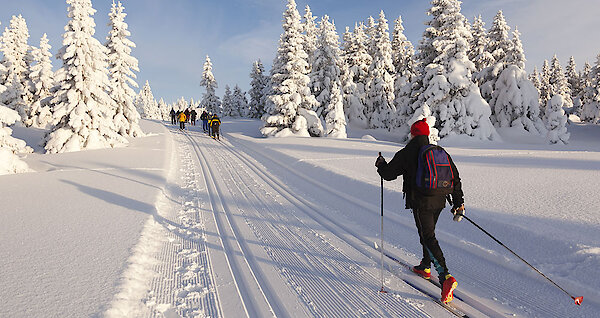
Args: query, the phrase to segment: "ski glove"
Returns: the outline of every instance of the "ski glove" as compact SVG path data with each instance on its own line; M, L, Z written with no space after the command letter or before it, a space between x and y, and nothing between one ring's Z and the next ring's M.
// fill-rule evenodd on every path
M465 214L466 211L465 210L464 204L459 205L461 206L451 208L451 211L453 215L453 221L460 222Z
M378 167L383 164L387 163L384 157L380 155L379 157L378 155L376 162L375 161L375 166Z

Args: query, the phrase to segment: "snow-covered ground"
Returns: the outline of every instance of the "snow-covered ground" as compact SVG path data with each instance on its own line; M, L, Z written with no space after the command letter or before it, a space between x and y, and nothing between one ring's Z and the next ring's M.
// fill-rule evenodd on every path
M35 172L0 176L2 216L0 226L0 317L75 317L96 316L119 317L313 317L449 317L453 316L425 293L438 294L439 290L387 259L384 274L386 294L380 294L380 255L371 244L380 239L380 181L373 164L379 150L388 159L402 147L397 136L384 132L350 130L348 139L308 138L260 138L259 120L224 120L222 141L211 140L196 126L185 132L159 122L143 121L141 126L150 136L135 139L125 148L45 155L35 143L44 132L16 127L13 135L24 139L37 151L24 159ZM600 126L571 124L571 144L564 146L548 146L544 140L500 130L504 142L474 142L456 138L441 141L460 168L468 216L575 296L584 296L583 306L578 306L567 296L465 220L456 224L446 210L440 218L437 233L450 269L459 282L455 304L471 316L522 317L598 317L600 313L600 201L597 191L600 187ZM411 213L403 208L401 181L385 182L384 248L392 255L411 264L419 261L420 246Z

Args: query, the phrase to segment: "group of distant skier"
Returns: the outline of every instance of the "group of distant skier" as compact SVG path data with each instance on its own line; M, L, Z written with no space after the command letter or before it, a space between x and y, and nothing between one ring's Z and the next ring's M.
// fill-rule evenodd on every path
M219 140L220 138L220 129L221 121L217 114L211 114L204 110L200 116L203 126L203 131L213 138ZM172 108L170 112L171 120L171 124L175 126L178 122L180 126L180 130L185 130L185 124L188 123L195 127L197 117L197 113L195 109L190 110L189 108L183 111L176 111Z

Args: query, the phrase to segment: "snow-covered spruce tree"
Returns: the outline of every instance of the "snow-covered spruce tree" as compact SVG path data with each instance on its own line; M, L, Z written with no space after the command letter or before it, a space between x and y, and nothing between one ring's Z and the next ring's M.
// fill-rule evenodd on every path
M472 39L470 41L470 49L468 53L469 59L473 62L475 66L475 70L474 75L477 79L477 74L494 63L494 58L488 50L490 40L488 36L487 31L485 28L485 24L480 16L474 18L471 28Z
M556 55L554 55L551 64L551 74L550 78L551 94L552 96L558 94L563 97L563 106L567 109L572 109L573 103L571 96L571 92L569 87L567 78L564 73L559 61Z
M546 130L544 125L540 118L539 101L539 93L536 87L529 79L525 70L525 58L518 31L515 27L513 34L513 44L506 53L504 70L501 72L499 77L494 81L493 94L490 105L493 109L493 120L497 127L518 127L532 133L539 134L545 134Z
M346 127L346 122L344 113L343 108L343 100L340 88L338 82L333 82L331 89L331 94L329 98L329 102L327 105L325 121L326 125L326 136L334 138L347 138Z
M542 70L540 74L540 84L539 88L540 96L540 106L541 110L540 115L543 119L545 115L545 110L549 100L552 96L552 88L550 84L551 71L548 60L544 60L542 67Z
M586 61L583 68L579 75L580 81L580 85L581 89L577 99L581 101L579 108L575 109L576 115L582 118L584 109L586 104L590 101L588 94L592 85L592 66Z
M540 75L538 70L537 67L534 67L533 73L529 74L528 79L532 82L534 86L538 91L539 92L541 85L540 79Z
M436 119L433 115L427 103L423 103L412 115L412 117L406 122L409 127L416 122L420 120L425 119L430 129L429 140L431 144L436 144L440 140L439 135L439 131L435 127ZM410 129L407 133L405 140L409 140L411 138Z
M337 85L338 89L342 86L340 79L341 73L340 66L342 62L339 38L336 31L334 23L329 21L329 18L326 14L319 23L319 28L320 32L317 43L317 47L310 60L312 61L312 71L310 74L310 86L312 93L319 103L318 107L314 110L319 117L324 119L327 115L327 110L331 108L329 106L333 85Z
M160 98L159 102L158 100L158 109L160 110L161 118L164 121L170 121L170 113L171 107L169 107L166 103L163 98Z
M17 112L1 104L0 105L0 175L25 172L29 170L28 165L19 158L17 154L24 153L29 153L33 151L30 147L27 147L25 141L17 139L11 136L13 130L8 127L21 119ZM5 89L0 83L0 91Z
M428 104L433 114L437 119L435 126L438 130L441 138L450 135L463 134L475 137L482 140L490 140L499 138L490 120L491 111L489 106L481 96L479 89L473 81L471 75L475 69L473 63L468 59L467 52L469 48L470 33L465 26L465 18L460 12L460 2L456 0L432 0L430 9L427 13L433 17L426 23L427 27L419 47L419 60L422 64L419 80L414 86L419 89L415 110L424 103Z
M161 119L162 116L157 103L153 95L150 85L148 81L146 81L145 84L140 91L136 99L136 108L143 118L148 119Z
M491 54L493 58L492 63L487 67L478 72L477 77L477 82L480 83L481 96L489 103L492 111L492 115L491 117L492 123L496 123L493 102L495 83L500 74L508 65L508 54L512 49L513 43L509 37L510 28L507 23L503 15L502 11L499 11L494 18L492 26L489 31L488 36L489 39L487 47L485 50Z
M308 68L309 74L312 70L313 63L312 58L317 48L318 35L320 32L315 21L317 17L314 17L308 4L305 8L304 20L302 23L302 31L305 36L305 40L304 49L308 57L309 69Z
M232 100L232 93L230 88L229 85L226 85L224 95L222 99L221 106L222 104L222 115L223 117L227 116L231 116L234 106Z
M232 103L234 107L232 113L231 117L248 117L249 111L248 100L247 102L246 93L242 91L240 87L236 84L233 91L232 98Z
M573 108L570 113L574 114L579 115L582 107L582 95L583 89L582 84L582 80L578 71L577 70L577 66L575 60L573 56L571 56L567 65L565 69L565 76L567 77L567 81L568 87L571 93L571 98L573 102Z
M548 131L547 136L547 140L552 144L567 144L569 139L570 135L567 131L566 125L567 123L567 116L563 108L564 106L564 101L562 95L556 93L548 103L546 110L546 126Z
M200 103L200 107L204 108L208 112L212 114L220 114L222 111L222 107L221 102L219 98L216 94L216 88L218 88L218 84L213 74L212 69L212 63L210 58L207 54L206 59L203 68L202 79L200 83L200 86L205 88L205 92Z
M343 54L342 86L344 102L344 112L349 123L361 128L367 128L368 122L365 113L366 87L368 82L369 74L369 67L372 61L372 57L368 53L366 44L367 42L367 37L364 31L364 24L355 25L352 35L347 31L344 37Z
M600 122L600 53L596 59L596 63L591 69L588 78L589 83L584 90L584 103L581 115L581 119L587 122L596 123Z
M394 103L394 80L395 70L392 59L392 49L390 40L388 24L383 11L381 11L374 36L371 42L373 49L373 61L369 69L369 80L367 88L366 106L370 128L386 128L390 129L394 127L396 109Z
M308 85L310 80L308 73L308 57L304 49L304 38L300 21L300 17L294 0L289 0L283 15L283 32L280 37L278 51L271 70L270 85L272 91L269 97L273 107L269 115L262 116L266 124L261 129L261 133L266 136L286 137L291 135L306 136L322 136L323 128L320 120L312 109L319 104L311 93Z
M0 63L4 66L5 70L0 77L0 82L6 89L0 96L0 101L11 109L16 110L19 114L22 122L26 123L29 119L31 111L30 106L33 101L33 95L29 78L29 72L28 57L30 49L28 42L29 34L27 25L25 19L20 15L18 16L12 16L9 26L4 32L2 36L2 44L0 47L3 54L3 57Z
M46 137L45 149L49 153L58 153L101 148L113 147L120 143L126 143L127 139L118 134L112 121L113 111L111 104L111 99L105 90L109 85L107 63L107 49L93 36L95 32L95 24L92 16L97 11L92 8L91 0L67 0L69 21L65 27L65 32L63 36L63 45L58 54L58 58L62 59L63 65L59 72L58 89L52 100L54 115L58 122L51 132Z
M248 116L251 118L258 118L262 117L265 113L265 94L264 94L268 79L264 74L264 67L261 61L259 60L253 63L252 70L250 74L251 80L250 85L251 87L248 93L250 97L249 112Z
M40 47L33 50L32 55L35 63L31 66L29 76L34 89L33 100L31 107L30 117L25 122L26 126L31 126L39 128L44 128L53 121L53 115L49 105L52 98L51 91L55 85L54 74L51 61L52 54L50 52L51 47L45 33L40 40Z
M414 47L404 34L404 28L402 24L402 18L398 17L395 22L392 37L392 60L396 72L394 86L394 90L396 113L395 125L391 128L405 127L408 119L412 116L413 112L411 105L412 86L411 84L414 80L416 76L416 63L414 59Z
M372 44L373 39L376 37L377 31L377 25L375 19L371 16L369 16L366 21L363 28L366 36L365 40L365 44L367 49L368 54L372 56L375 54L375 48Z
M136 76L133 71L139 72L138 63L137 59L131 55L132 48L136 45L128 38L131 34L128 29L128 25L124 21L126 14L121 3L116 4L113 2L111 10L109 14L110 22L108 25L110 29L105 45L108 49L109 73L110 82L109 93L115 104L116 109L113 119L116 129L122 136L131 137L138 137L144 135L139 125L140 115L134 104L134 100L136 96L134 89L132 87L139 87L135 80Z

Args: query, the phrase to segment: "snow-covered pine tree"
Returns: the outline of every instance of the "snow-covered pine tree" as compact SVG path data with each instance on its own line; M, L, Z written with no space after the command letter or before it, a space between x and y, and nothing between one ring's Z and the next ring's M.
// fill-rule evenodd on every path
M493 99L495 87L495 83L501 72L505 69L508 64L508 55L514 45L509 36L510 27L508 26L501 10L500 9L494 18L492 26L489 31L488 36L489 39L487 47L485 50L491 54L493 58L492 63L477 74L477 82L480 83L481 96L489 103L492 111L492 115L491 117L492 123L496 123L494 110Z
M246 93L242 91L240 87L236 84L233 91L232 97L233 111L231 117L248 117L249 111L248 100L247 102Z
M392 37L392 60L396 72L394 86L394 90L396 113L395 125L391 128L405 127L406 123L413 113L411 105L412 83L415 79L416 75L416 63L414 59L414 47L404 34L404 28L402 24L402 18L398 17L395 21Z
M583 89L582 84L582 80L578 71L577 70L577 66L575 60L573 56L571 56L567 65L565 69L565 76L567 77L567 81L568 87L571 93L571 97L573 102L573 108L570 113L574 114L579 115L582 106L582 102L581 97Z
M589 72L589 76L586 77L589 84L584 89L584 103L583 108L581 114L581 119L584 121L594 123L600 123L600 54L598 54L595 65L591 69Z
M532 133L539 134L545 134L546 130L539 113L539 93L536 87L528 78L525 68L525 58L520 39L520 34L515 27L513 34L513 44L506 53L504 68L499 77L494 81L493 92L493 96L490 102L490 106L493 107L493 119L497 127L518 127Z
M375 19L371 16L369 16L366 21L366 24L364 24L363 29L365 33L366 37L364 40L366 41L365 44L368 54L372 56L375 54L375 48L372 44L373 40L376 36L377 32L377 25Z
M252 70L250 74L251 80L250 85L250 89L248 93L250 97L249 112L248 116L251 118L261 118L265 113L265 89L267 85L268 80L264 73L264 67L261 61L259 60L253 63Z
M485 28L485 24L482 19L480 15L474 18L471 28L472 38L470 42L469 59L473 62L475 66L475 70L474 77L477 78L477 74L494 63L494 58L488 50L490 40L488 36L487 31Z
M12 137L12 130L7 126L11 125L20 120L19 114L15 111L1 104L0 105L0 175L25 172L29 170L28 165L19 158L18 154L25 153L29 153L33 151L30 147L26 146L25 141ZM0 83L0 91L6 89Z
M160 110L158 109L158 105L154 97L148 80L145 84L140 91L136 99L136 107L137 111L141 114L142 118L149 119L161 119L162 117Z
M223 117L228 116L232 116L232 114L234 106L232 102L232 93L230 88L229 85L225 85L225 90L223 98L221 103L222 107L222 115Z
M543 119L546 112L545 110L549 100L552 96L552 88L550 84L551 71L548 60L544 60L542 67L542 70L540 74L540 84L539 88L540 96L540 115Z
M93 15L96 11L89 0L67 0L69 21L65 27L65 32L63 36L63 45L58 54L58 58L62 59L63 65L59 72L58 89L52 100L54 115L58 122L51 132L46 137L45 149L49 153L58 153L101 148L113 147L118 144L128 142L125 138L118 134L112 121L112 116L114 111L111 107L111 99L105 90L109 85L107 62L107 50L98 40L94 38L95 26Z
M460 12L460 2L456 0L432 0L428 14L432 16L431 20L426 22L427 27L419 46L419 60L422 64L419 79L415 86L419 90L416 105L412 107L417 110L423 103L427 103L437 120L435 124L441 138L450 135L463 134L475 137L482 140L490 140L499 138L490 120L491 111L489 106L481 96L479 89L472 79L471 74L475 70L474 65L468 58L467 53L469 46L470 33L465 25L466 20Z
M386 128L390 129L394 127L396 109L394 103L394 80L395 70L392 59L392 50L387 20L383 11L381 11L379 17L375 33L371 43L373 50L373 61L369 69L369 81L367 87L366 107L370 128Z
M315 21L317 17L314 17L309 6L307 4L305 8L304 20L302 23L302 31L305 36L305 40L304 49L308 57L309 68L308 70L309 74L312 70L313 63L312 58L317 48L318 35L320 32Z
M166 103L163 98L159 98L161 99L158 102L158 108L160 112L161 116L161 119L164 121L170 121L170 111L171 107L169 107Z
M212 69L212 63L210 58L207 54L206 59L203 68L202 79L200 83L200 86L205 88L205 92L202 98L200 105L203 108L208 112L212 114L220 114L222 111L222 107L220 99L216 94L216 88L218 88L218 84L213 74Z
M310 59L312 62L312 71L310 74L310 86L312 93L319 103L317 108L313 109L320 118L324 119L327 115L327 110L330 109L329 105L334 83L338 88L341 87L341 73L340 66L342 62L339 38L334 23L329 21L329 18L326 14L319 23L319 27L320 33L317 42L317 47Z
M348 122L362 128L367 128L368 123L365 112L366 89L369 76L369 68L373 58L368 54L367 45L367 37L364 31L363 23L355 25L352 35L349 32L345 34L343 51L344 67L342 79L344 104L344 111Z
M44 128L53 121L53 115L49 105L52 98L51 91L55 85L54 74L51 61L52 54L50 52L51 46L45 33L40 40L40 47L33 50L32 53L34 63L31 67L29 75L32 85L34 88L33 101L31 108L30 116L25 122L26 126L31 126L39 128Z
M570 110L573 106L573 102L571 96L571 92L569 87L567 78L564 72L556 55L554 55L551 64L551 68L550 85L552 89L551 91L551 95L560 94L563 98L563 107Z
M105 45L108 49L109 74L110 84L108 89L111 97L115 104L116 110L113 117L115 128L122 136L129 137L137 137L145 135L139 125L140 115L135 106L134 102L136 95L133 87L139 87L135 80L136 76L133 71L139 72L138 63L137 59L130 54L135 45L132 41L127 38L131 36L127 23L124 22L126 14L120 1L117 5L113 1L111 10L109 14L110 22L108 25L110 29ZM158 114L161 115L157 119L162 119L162 114Z
M548 103L546 110L546 126L548 131L547 136L547 140L552 144L567 144L569 139L570 135L567 131L567 116L563 108L564 106L564 101L562 95L556 93L551 99Z
M580 81L580 92L577 99L581 101L579 108L575 109L575 114L581 118L583 117L583 113L585 106L590 100L588 95L589 89L592 85L592 66L586 61L583 68L579 75Z
M6 89L0 96L0 101L5 105L19 113L22 122L26 123L29 119L31 111L30 107L33 101L33 96L29 74L28 58L30 47L28 44L29 32L25 19L21 15L17 16L12 16L9 26L5 30L2 36L2 44L0 47L3 54L3 58L0 62L6 70L0 75L0 82Z
M300 17L294 0L289 0L283 15L283 32L280 37L278 51L273 63L269 85L271 92L269 98L272 103L271 112L263 117L265 124L261 131L262 135L281 137L293 135L308 136L322 136L323 128L319 118L312 109L319 103L311 93L308 85L310 80L308 73L308 57L304 49L304 43L305 39L301 31Z
M529 74L528 79L531 81L538 91L539 92L541 87L540 76L539 72L537 68L538 67L534 67L533 73Z
M327 105L325 121L326 125L326 136L333 138L347 138L346 127L346 122L344 113L343 108L342 94L337 82L334 81L331 90L331 95L329 98L329 102Z

